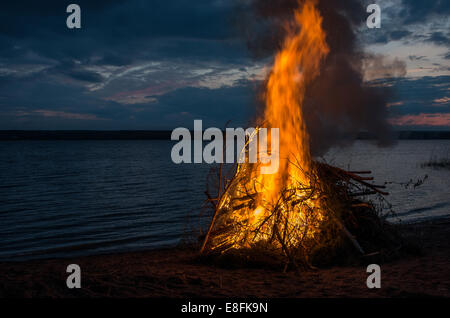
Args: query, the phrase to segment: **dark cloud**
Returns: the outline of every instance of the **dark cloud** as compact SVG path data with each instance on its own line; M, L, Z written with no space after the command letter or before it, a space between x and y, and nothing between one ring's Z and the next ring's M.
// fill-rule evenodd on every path
M408 24L414 24L434 17L438 15L445 16L443 17L450 15L450 2L446 0L430 0L426 1L420 0L404 0L402 3L404 8L399 15L403 18L403 23Z
M131 58L127 56L120 55L112 52L110 53L107 52L96 64L101 65L105 65L122 66L127 65L131 63Z
M426 37L426 41L431 42L437 45L441 45L450 46L450 33L445 34L442 32L433 32Z
M391 40L400 40L412 34L412 32L411 31L403 30L396 30L398 31L394 31L390 32L388 38Z
M195 117L204 119L208 125L222 126L228 119L235 119L235 125L245 125L253 112L255 83L250 84L245 80L221 84L221 71L228 70L246 72L251 62L248 47L253 55L268 63L281 42L283 29L280 21L288 15L296 0L263 1L243 0L97 0L78 0L82 13L82 29L70 30L65 26L67 15L66 6L75 1L16 1L2 2L0 15L0 128L6 129L168 129L181 125L189 126ZM360 80L363 56L356 40L355 27L364 25L367 15L364 1L354 0L344 1L320 0L320 10L326 18L324 22L332 52L326 64L331 73L312 84L311 95L321 95L316 109L310 101L312 120L321 120L317 134L333 120L333 116L319 116L320 111L336 108L343 110L338 117L343 121L357 121L362 124L332 128L339 133L363 128L376 130L377 124L383 123L386 114L381 106L384 92L363 86ZM418 38L409 23L434 20L448 16L448 1L404 1L399 13L380 29L361 32L371 37L371 43L413 39L448 46L448 30L435 30ZM217 89L198 85L199 81L212 82L211 78L199 75L208 72L217 77ZM143 99L132 97L133 103L114 96L142 90ZM348 91L351 86L353 94L323 94L324 88L328 91L338 87ZM424 103L415 104L411 99L405 111L418 112L425 107ZM429 100L434 94L439 97L443 92L424 88L425 99ZM385 74L392 73L391 65L383 61ZM321 139L335 138L335 134L323 130L327 135ZM400 81L399 90L412 83ZM424 61L422 57L411 54L411 59ZM435 70L449 68L444 65L435 65ZM135 71L147 63L156 65Z
M243 85L233 87L214 89L188 87L168 93L160 97L156 106L158 109L158 114L165 116L172 114L189 114L191 118L202 119L205 126L222 127L230 120L234 127L242 127L250 124L249 119L254 111L254 103L252 91L252 86L243 83ZM193 124L193 119L185 119L170 123L172 127L176 124L179 126L191 127Z
M427 56L425 56L410 55L409 54L408 59L412 61L429 60L425 57Z
M103 57L102 63L109 61L114 65L127 63L146 56L161 57L167 49L172 56L188 57L190 53L194 56L199 55L212 57L208 53L209 45L205 45L203 52L199 40L212 41L225 41L234 38L233 30L230 26L233 8L229 1L216 1L202 0L190 1L182 0L162 1L129 0L131 1L78 1L82 15L82 28L70 30L65 26L67 14L65 10L70 1L48 1L44 3L33 1L21 1L3 6L0 15L0 35L3 39L0 53L1 57L24 55L30 51L46 57L58 59L70 57L86 62L94 55ZM227 50L216 50L216 55L226 54ZM183 46L189 46L187 52L183 52Z
M387 43L390 41L399 41L417 43L415 42L430 41L440 45L448 45L445 35L440 33L424 35L420 31L420 26L425 26L433 28L431 29L441 28L446 31L448 28L448 18L450 10L450 2L445 0L431 0L427 1L417 0L404 0L393 6L388 2L380 2L379 4L382 10L382 27L376 30L372 29L363 31L361 35L362 39L365 43ZM365 4L372 3L370 0L365 0Z
M365 40L369 43L387 43L391 41L396 41L409 39L413 33L409 31L401 29L392 31L388 31L382 28L374 30L370 33L370 36ZM388 27L385 29L392 29L392 27Z
M450 76L438 76L436 77L408 78L380 79L372 82L372 85L391 86L393 94L389 98L390 104L398 104L398 106L392 106L388 109L391 115L400 115L428 113L450 113L450 102L444 103L440 102L449 97L448 91L450 88Z
M3 102L4 94L0 100L0 126L4 129L131 129L172 129L180 126L191 127L194 119L202 119L205 126L223 127L228 120L232 120L233 125L237 127L249 125L248 119L254 110L253 93L252 84L246 83L232 87L213 89L188 87L172 91L168 93L157 97L157 101L152 103L142 103L124 106L113 101L109 101L90 95L84 94L82 89L66 85L47 82L23 81L9 82L7 89L9 92L8 103ZM47 97L51 95L51 102Z
M77 1L81 8L82 28L71 30L66 27L66 6L74 1L18 1L2 4L0 16L0 108L2 115L2 128L40 127L45 129L64 127L70 120L70 127L92 127L118 129L125 126L129 129L171 128L175 117L188 124L181 113L188 113L192 107L193 115L204 116L212 110L210 101L214 99L214 91L224 100L213 102L218 108L209 115L215 121L226 117L227 109L235 109L234 114L242 120L239 109L253 91L247 87L239 84L231 96L222 96L220 87L216 90L198 88L178 89L177 81L189 87L189 80L173 78L178 74L189 73L203 68L188 68L200 62L212 72L219 67L241 68L249 64L245 45L240 41L233 23L235 8L235 1L212 0L181 0ZM151 99L153 103L129 105L113 99L108 95L147 88L153 86L168 86ZM117 73L127 72L148 62L163 63L163 68L146 68L150 75L136 72L127 77L118 75L112 81L106 77L118 69ZM93 85L108 85L108 89L93 91L89 89ZM90 124L82 123L82 118L89 118ZM248 90L244 95L243 86ZM233 103L227 103L233 97Z
M75 80L86 82L97 83L102 81L103 79L101 75L95 72L84 69L78 64L70 60L67 60L60 63L56 66L50 68L46 70L43 73L47 74L64 75L69 77Z

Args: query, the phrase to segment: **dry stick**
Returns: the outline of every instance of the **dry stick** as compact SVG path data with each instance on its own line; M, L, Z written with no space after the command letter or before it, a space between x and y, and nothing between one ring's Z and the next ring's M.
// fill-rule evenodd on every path
M208 191L203 192L205 193L205 194L208 198L208 200L207 201L211 203L213 209L215 210L216 208L216 206L213 201L217 201L217 199L212 198L209 193Z
M380 190L377 189L379 188L387 188L383 185L375 185L364 181L364 178L357 175L353 173L335 167L336 170L356 181L384 195L388 195L388 193Z
M389 193L384 191L379 190L379 188L385 188L385 186L377 185L373 185L369 183L365 182L361 180L356 179L349 176L348 177L348 178L353 180L356 182L360 183L360 184L369 188L374 191L367 191L367 194L374 194L379 193L383 195L389 195ZM355 185L349 180L347 180L347 183ZM358 193L357 195L361 195L365 194L363 191L362 193Z
M371 181L375 179L372 177L359 177L358 180L364 180Z
M356 174L370 174L373 172L369 171L348 171L349 173Z
M352 197L361 196L370 195L377 194L377 192L375 191L364 191L362 192L351 193L348 195Z
M220 164L220 169L219 182L218 193L217 198L220 198L222 183L222 172L223 164Z
M369 203L359 203L355 204L350 205L355 208L360 207L370 208L371 207Z
M299 273L299 269L296 263L294 258L291 254L289 250L283 241L278 231L278 229L275 225L274 230L274 232L277 238L281 245L283 250L290 261L298 273Z
M343 231L353 244L358 250L363 256L365 253L364 251L358 242L355 238L348 230L345 226L339 219L335 218L336 223L341 227Z
M346 171L342 169L335 167L333 167L327 164L321 164L327 167L330 171L337 175L345 176L358 182L367 187L371 188L372 190L377 192L383 195L388 195L389 193L379 190L379 188L385 188L385 186L381 185L374 185L364 181L364 178L359 176L355 174L355 172ZM360 171L356 172L361 174L366 173L370 173L370 171Z
M214 214L210 225L201 248L200 253L201 255L204 251L205 247L208 240L214 224L215 222L215 220L219 210L219 206L223 198L221 198L221 200L217 202L217 205L215 205L214 210ZM219 198L220 198L221 180L221 176L222 174L220 170L219 182L218 197ZM222 165L221 163L221 167L222 169Z
M384 185L377 185L368 183L360 179L351 178L354 180L372 189L374 189L373 190L385 195L388 195L388 193L377 189L381 188L383 189L386 188Z
M225 195L235 179L235 177L233 177L225 188L221 197L218 197L218 201L216 205L213 217L207 233L205 237L204 241L200 250L201 255L204 251L211 232L215 223L216 218L219 210L220 210L223 200L224 202ZM219 180L219 185L221 184L221 180ZM219 189L219 193L220 195L220 191ZM219 188L220 190L220 185Z
M201 248L200 253L201 255L204 251L205 247L208 240L214 224L221 202L224 199L219 195L221 195L222 179L222 170L223 164L221 163L220 165L219 182L217 199L217 203L214 207L214 214L210 225ZM222 163L223 161L223 155L225 150L225 146L223 146L222 157ZM227 127L229 121L226 124ZM229 185L232 183L231 181ZM226 191L226 189L223 190Z

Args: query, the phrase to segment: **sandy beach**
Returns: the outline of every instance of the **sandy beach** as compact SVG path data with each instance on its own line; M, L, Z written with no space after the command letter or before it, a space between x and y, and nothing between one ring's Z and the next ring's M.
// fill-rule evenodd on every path
M260 298L311 297L317 298L328 297L450 297L450 219L441 220L402 226L404 235L416 243L419 248L417 255L406 256L400 259L380 264L382 285L380 289L368 289L366 285L367 274L365 264L344 267L340 266L298 272L292 271L284 273L282 269L266 268L233 268L233 266L221 267L209 264L199 259L196 251L186 247L140 252L90 256L66 259L55 259L0 263L0 297L50 297L54 298L87 297L174 297L178 298L193 297L256 297ZM66 266L73 263L80 265L82 273L82 289L67 289L66 284Z

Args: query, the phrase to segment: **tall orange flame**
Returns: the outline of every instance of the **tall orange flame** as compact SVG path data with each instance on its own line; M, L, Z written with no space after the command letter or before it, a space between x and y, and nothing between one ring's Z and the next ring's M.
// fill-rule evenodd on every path
M303 116L303 107L306 84L319 74L321 62L329 52L320 14L316 7L316 0L299 0L299 6L294 13L293 20L286 25L287 33L282 48L275 57L274 64L267 82L265 97L266 105L263 121L269 128L279 128L279 170L272 174L262 174L259 169L251 168L248 163L239 164L236 176L244 175L239 184L221 200L218 208L233 211L224 222L240 229L216 239L215 246L247 247L258 241L270 241L277 232L288 233L291 238L286 244L295 245L298 241L295 236L315 236L310 223L320 220L320 208L315 209L321 203L306 190L310 184L309 172L312 168L309 140ZM249 207L236 204L243 196L248 197L250 193L255 199ZM315 216L313 221L305 216L307 211L311 215L311 207L314 207ZM281 211L276 218L269 217L274 210ZM289 202L279 200L289 192ZM268 138L268 144L278 141ZM308 201L308 205L294 203Z
M308 0L299 10L294 13L294 22L288 26L288 33L282 49L276 56L274 65L267 84L265 120L270 127L279 128L280 140L279 139L280 159L278 174L263 176L262 184L266 186L269 191L263 191L267 199L276 197L282 187L288 186L292 179L308 185L308 180L302 171L308 171L310 167L310 150L309 139L303 117L303 105L306 83L318 75L321 60L330 52L325 40L325 34L322 28L322 19L315 6L316 1Z

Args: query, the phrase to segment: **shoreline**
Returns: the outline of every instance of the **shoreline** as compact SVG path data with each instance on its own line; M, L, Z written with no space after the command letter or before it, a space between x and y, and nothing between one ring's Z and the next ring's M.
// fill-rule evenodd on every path
M196 250L186 247L181 247L135 252L130 252L52 259L44 259L24 261L0 262L0 297L70 298L75 297L168 297L172 298L217 297L289 298L304 297L322 298L337 297L450 297L450 218L402 225L403 235L419 246L421 252L417 255L409 255L396 260L381 263L381 289L368 289L366 285L367 274L366 269L367 265L337 266L305 271L284 273L283 269L265 268L220 267L200 261ZM81 289L68 289L65 281L69 275L66 271L68 264L78 264L81 269Z
M0 129L0 141L40 140L63 140L67 141L72 140L166 140L170 141L172 129L164 130L4 130ZM399 129L392 132L391 138L401 140L450 140L450 130L426 130L422 129L416 130L403 130ZM361 140L372 140L377 139L375 135L362 131L357 134L356 139ZM348 135L347 139L353 139L353 135ZM191 129L191 134L194 132Z

